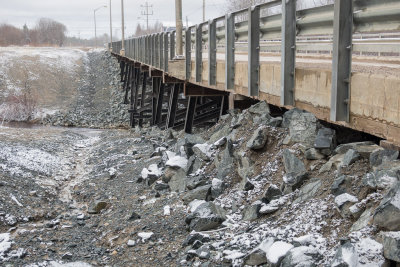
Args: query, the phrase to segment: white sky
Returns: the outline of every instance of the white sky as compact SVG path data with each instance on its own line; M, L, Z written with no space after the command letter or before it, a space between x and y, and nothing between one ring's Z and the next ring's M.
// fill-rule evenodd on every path
M97 34L109 33L109 0L0 0L0 23L8 23L21 28L26 22L29 27L33 27L38 19L42 17L50 18L58 21L66 25L68 29L68 35L84 38L94 37L94 25L93 10L107 4L107 8L100 9L96 12L97 28ZM126 37L133 34L136 28L137 23L145 24L145 17L140 14L144 9L140 7L147 1L128 0L124 0ZM148 0L149 5L153 6L153 11L154 15L149 17L149 25L158 21L170 24L175 21L175 0ZM186 15L190 23L199 23L202 19L202 0L182 0L183 4L183 15L184 25L186 25ZM224 11L226 0L206 0L206 19L214 18L225 13ZM118 33L119 37L121 33L121 0L112 0L113 34Z

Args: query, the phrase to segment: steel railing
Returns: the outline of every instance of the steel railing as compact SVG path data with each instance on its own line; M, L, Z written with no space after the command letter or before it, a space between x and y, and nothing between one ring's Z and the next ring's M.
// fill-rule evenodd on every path
M332 89L331 120L336 120L349 121L349 81L351 73L351 58L353 53L384 56L400 55L400 0L335 0L335 4L305 9L296 10L296 0L276 0L222 16L203 23L192 26L184 30L183 41L185 45L184 53L186 73L186 79L192 78L191 67L193 53L195 77L196 82L202 82L203 53L207 53L208 67L208 82L210 86L216 85L216 70L217 52L225 54L225 89L234 89L235 65L235 53L244 52L248 53L248 96L255 96L259 95L259 76L260 52L268 52L281 53L281 105L294 105L294 89L296 53L323 53L332 55ZM161 32L125 40L125 56L131 59L168 72L168 61L175 59L175 32ZM122 46L121 41L112 43L112 52L118 54Z

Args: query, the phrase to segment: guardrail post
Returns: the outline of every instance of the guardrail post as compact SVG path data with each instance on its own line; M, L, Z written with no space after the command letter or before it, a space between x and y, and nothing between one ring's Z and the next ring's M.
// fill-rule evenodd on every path
M260 49L260 6L253 6L249 8L248 29L248 90L249 96L259 96L259 63L260 57L259 59Z
M164 66L163 70L166 72L168 71L168 33L164 33L163 35L164 49L164 61L163 68Z
M159 67L160 69L164 69L164 59L163 61L164 53L164 44L163 35L164 37L163 33L160 33L159 36Z
M150 60L149 65L154 65L155 60L154 47L155 43L154 45L154 34L153 34L149 36L150 40Z
M350 94L351 72L352 48L353 18L353 1L343 0L335 0L334 7L334 26L333 47L332 70L331 108L330 113L330 117L331 121L344 121L349 122L350 104Z
M282 0L282 36L281 59L281 105L294 105L295 74L295 65L296 43L296 0Z
M214 20L210 20L208 24L208 33L209 37L208 40L208 73L209 71L208 84L211 85L216 85L216 80L217 54L217 49L216 42L217 44L216 35L216 21Z
M188 28L185 32L185 65L186 79L189 80L191 75L191 28Z
M195 45L196 49L195 50L195 57L196 75L196 82L201 82L202 80L202 24L200 24L196 26Z
M234 89L234 82L235 62L235 32L234 15L230 13L225 16L225 89Z
M170 58L172 61L175 57L175 31L171 31L173 32L170 32Z

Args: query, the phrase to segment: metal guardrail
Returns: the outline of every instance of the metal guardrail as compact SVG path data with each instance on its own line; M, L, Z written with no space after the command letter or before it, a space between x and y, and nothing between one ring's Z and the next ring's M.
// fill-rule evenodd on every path
M184 31L186 79L191 79L192 52L194 52L195 70L195 81L201 83L203 52L208 52L208 81L210 86L216 85L216 56L217 50L224 49L225 59L225 89L234 89L235 61L235 51L247 51L248 57L248 71L249 75L248 94L252 96L259 96L259 76L260 52L281 52L281 105L294 105L295 79L295 65L296 53L311 51L321 51L332 54L331 121L349 121L349 107L351 64L352 53L375 53L379 55L391 55L400 53L400 0L335 0L335 4L301 10L296 10L296 0L275 0L263 4L234 12L188 28ZM168 61L175 59L175 32L164 32L129 39L125 41L125 56L134 60L168 72ZM112 51L118 55L122 46L121 41L112 43ZM380 33L380 37L367 38L375 33Z

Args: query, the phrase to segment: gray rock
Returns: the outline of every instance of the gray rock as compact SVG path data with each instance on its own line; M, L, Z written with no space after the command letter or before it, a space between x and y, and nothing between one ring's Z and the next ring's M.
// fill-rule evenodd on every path
M184 247L194 244L197 241L199 241L203 243L206 243L210 241L210 239L209 235L204 234L195 232L196 233L192 233L187 236L182 245Z
M214 199L215 199L223 193L225 186L224 187L224 182L222 180L215 178L212 181L212 186L210 191L211 193L211 198Z
M169 190L170 188L168 184L162 183L157 183L154 185L154 189L157 191L160 191Z
M185 219L186 222L189 226L190 230L201 231L205 231L209 230L214 229L221 225L226 218L224 210L220 207L211 202L205 202L197 207L196 210Z
M337 250L333 260L332 261L330 266L335 267L351 267L358 266L358 255L353 245L348 241L340 246Z
M371 167L376 167L380 165L385 162L389 161L393 161L397 159L399 155L399 151L395 150L388 150L384 149L386 150L377 150L371 153L369 159Z
M260 217L260 213L259 212L261 208L261 202L258 202L258 201L245 208L242 213L243 219L243 220L248 221L252 221Z
M344 154L350 149L352 149L358 152L362 158L367 159L371 158L370 157L371 153L377 150L383 150L383 148L377 145L372 142L368 141L369 142L359 142L344 144L340 145L334 150L334 154Z
M350 149L344 154L344 155L342 163L339 165L344 166L349 166L355 162L360 159L360 155L356 150Z
M267 203L267 204L271 201L278 198L282 195L282 193L278 186L271 184L267 189L264 195L263 202Z
M250 113L255 114L261 115L265 114L269 114L270 113L270 109L268 104L264 101L261 101L256 104L251 106L248 110Z
M352 226L350 230L350 232L358 231L366 227L371 224L373 217L373 213L374 209L372 207L368 209L367 209L363 212L359 218Z
M333 184L332 184L330 189L332 194L336 196L340 195L341 194L346 193L346 182L347 176L343 175L334 180Z
M363 176L362 181L363 185L368 187L374 190L379 189L384 189L391 188L400 178L400 169L388 169L384 170L378 170L371 173L368 173Z
M307 149L305 153L305 158L308 160L317 160L324 159L325 157L325 155L321 153L316 149L314 148L309 148L311 149Z
M138 213L137 213L133 211L129 217L128 218L129 221L134 221L142 218L141 217Z
M283 127L289 128L289 135L285 143L289 144L300 143L304 144L308 147L313 147L319 125L318 121L314 115L308 112L295 108L286 112L283 117L282 126Z
M193 146L197 144L201 144L205 143L205 141L201 136L197 135L190 134L186 134L184 138L183 139L183 144L179 142L177 144L179 143L178 148L179 151L180 145L182 146L184 147L184 150L188 158L194 154L193 150Z
M268 134L266 129L259 127L261 128L256 129L252 136L247 143L246 147L252 150L257 150L262 149L265 145L268 139Z
M166 168L173 172L173 173L170 179L169 180L168 184L171 190L171 191L178 192L184 192L186 188L187 178L185 170L181 169L176 169ZM166 172L167 174L167 169Z
M244 264L247 265L256 266L261 265L267 263L266 253L262 250L260 249L256 249L244 257Z
M316 248L304 246L300 246L294 248L290 250L286 256L282 261L280 266L283 267L313 267L317 266L317 262L321 259L321 255L319 253Z
M210 154L209 150L211 149L211 146L207 144L197 144L192 147L192 151L193 150L195 156L205 161L210 161Z
M244 152L243 151L242 156L238 155L237 158L238 165L237 167L237 171L242 180L243 181L247 180L247 178L252 176L254 172L254 168L253 167L254 163L249 157L245 156Z
M323 129L319 129L314 143L314 148L319 149L322 154L329 156L336 147L336 134L335 130L328 128L321 128Z
M200 260L201 259L209 259L211 254L210 251L209 247L208 245L204 245L202 246L196 250L196 253Z
M383 240L383 250L385 258L400 263L400 232L383 232L380 234Z
M234 163L233 150L233 144L231 140L228 140L225 148L222 154L222 158L217 167L218 169L217 174L217 178L221 180L223 180L232 172L234 168L233 163Z
M199 158L194 155L189 158L187 166L188 166L187 171L188 174L194 173L198 170L204 165L204 161L203 160Z
M248 180L246 180L243 187L244 191L249 191L254 189L255 188L253 184Z
M199 175L197 176L191 176L187 178L187 189L192 190L200 186L203 186L207 184L208 180L208 178L203 175Z
M182 199L185 204L187 204L196 199L201 200L206 200L208 195L210 194L211 185L203 185L205 186L198 187L195 189L188 192L183 195Z
M214 132L210 138L210 143L213 143L219 140L224 137L227 137L232 131L232 127L231 129L230 125L221 124L221 128L220 128Z
M322 185L322 181L319 179L311 179L310 183L309 183L301 188L299 194L298 198L294 200L293 204L295 204L303 202L308 200L314 197L318 192Z
M91 214L98 214L103 210L107 208L108 204L107 202L103 201L96 201L96 202L92 204L88 210L88 213Z
M300 160L292 153L287 149L286 148L283 152L283 160L286 174L285 174L284 178L285 186L285 190L286 192L290 192L300 187L304 181L307 177L307 171L306 171L304 163Z
M379 227L392 231L400 231L400 182L397 182L392 188L384 197L380 204L376 210L373 219L375 224Z

